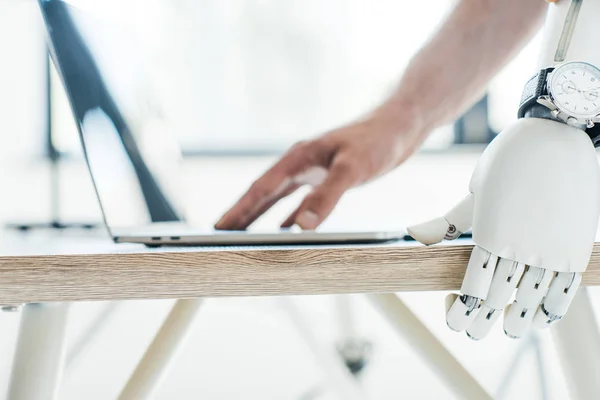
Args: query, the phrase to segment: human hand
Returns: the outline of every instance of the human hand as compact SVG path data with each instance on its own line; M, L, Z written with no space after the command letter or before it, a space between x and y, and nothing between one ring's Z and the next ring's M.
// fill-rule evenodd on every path
M311 185L313 189L281 225L284 229L295 224L304 229L314 229L324 221L347 190L375 178L399 165L411 155L421 142L423 129L418 128L416 115L411 115L405 106L404 111L395 113L377 112L365 119L341 128L329 132L312 140L295 144L284 156L261 177L253 183L249 189L215 226L216 229L231 230L241 230L245 229L281 199L289 195L303 185Z

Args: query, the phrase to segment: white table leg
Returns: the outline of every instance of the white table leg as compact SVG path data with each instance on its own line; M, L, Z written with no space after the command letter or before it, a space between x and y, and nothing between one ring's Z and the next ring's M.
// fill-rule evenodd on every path
M119 397L120 400L142 400L151 399L166 376L172 363L183 346L202 302L201 298L191 300L178 300L175 304L124 388Z
M394 294L367 294L369 298L383 314L395 329L403 338L427 363L446 384L449 389L460 399L487 400L493 399L480 384L456 359L400 299Z
M58 399L57 395L64 364L65 336L68 312L68 303L50 303L48 304L28 304L23 307L16 350L14 357L9 390L8 399L15 400L47 400Z
M600 389L600 382L598 375L600 368L600 336L597 323L590 300L589 295L586 288L580 288L573 301L569 310L564 319L551 328L557 348L563 370L568 382L572 399L579 400L595 399L599 397Z

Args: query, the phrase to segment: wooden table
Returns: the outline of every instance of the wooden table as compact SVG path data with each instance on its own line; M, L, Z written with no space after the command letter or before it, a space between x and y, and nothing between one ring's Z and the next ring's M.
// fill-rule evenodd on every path
M60 377L68 304L74 301L172 298L181 300L177 302L120 396L122 400L150 398L178 350L201 304L201 297L318 294L370 293L370 298L399 333L461 398L491 398L480 385L441 344L403 302L391 293L401 291L458 290L473 246L469 240L460 240L429 247L405 241L371 245L203 247L147 248L141 245L112 243L104 231L71 233L55 236L41 233L27 234L5 234L0 245L0 305L32 303L24 308L11 381L10 395L34 399L45 398L48 391L57 389ZM312 351L330 366L332 377L347 398L358 398L351 378L335 356L318 347ZM600 285L600 244L597 244L584 279L585 285ZM307 325L300 321L297 329L305 331ZM585 313L577 319L584 322L589 316Z
M459 288L472 246L467 240L427 247L411 242L398 242L375 245L329 246L280 246L147 248L139 245L112 244L104 234L81 236L75 235L52 237L41 235L13 235L4 236L0 251L0 305L46 302L175 298L179 299L200 297L354 293L416 291L455 290ZM600 242L596 247L584 279L585 285L600 285Z

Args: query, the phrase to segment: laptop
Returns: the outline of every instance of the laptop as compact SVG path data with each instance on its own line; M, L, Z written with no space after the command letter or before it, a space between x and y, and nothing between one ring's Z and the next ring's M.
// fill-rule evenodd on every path
M118 32L109 25L103 30L93 30L103 20L89 10L81 7L73 0L38 0L46 26L50 55L63 83L78 130L86 162L106 227L115 242L140 243L150 246L171 245L224 245L365 243L382 242L404 238L405 232L372 231L366 232L345 232L286 230L276 230L272 232L236 231L219 231L194 227L187 224L181 204L182 195L175 184L180 173L158 161L156 151L148 151L147 137L136 131L147 125L140 120L148 116L136 111L144 100L152 102L141 88L119 79L119 71L131 67L131 62L110 47L110 36ZM116 36L117 40L127 40Z

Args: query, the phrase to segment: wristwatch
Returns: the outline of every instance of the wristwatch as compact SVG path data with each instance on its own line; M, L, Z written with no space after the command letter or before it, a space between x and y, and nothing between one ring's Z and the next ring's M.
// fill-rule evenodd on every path
M529 117L545 118L563 122L586 131L595 144L600 140L600 69L589 63L576 61L561 64L557 66L543 69L530 79L525 86L518 113L518 118Z

